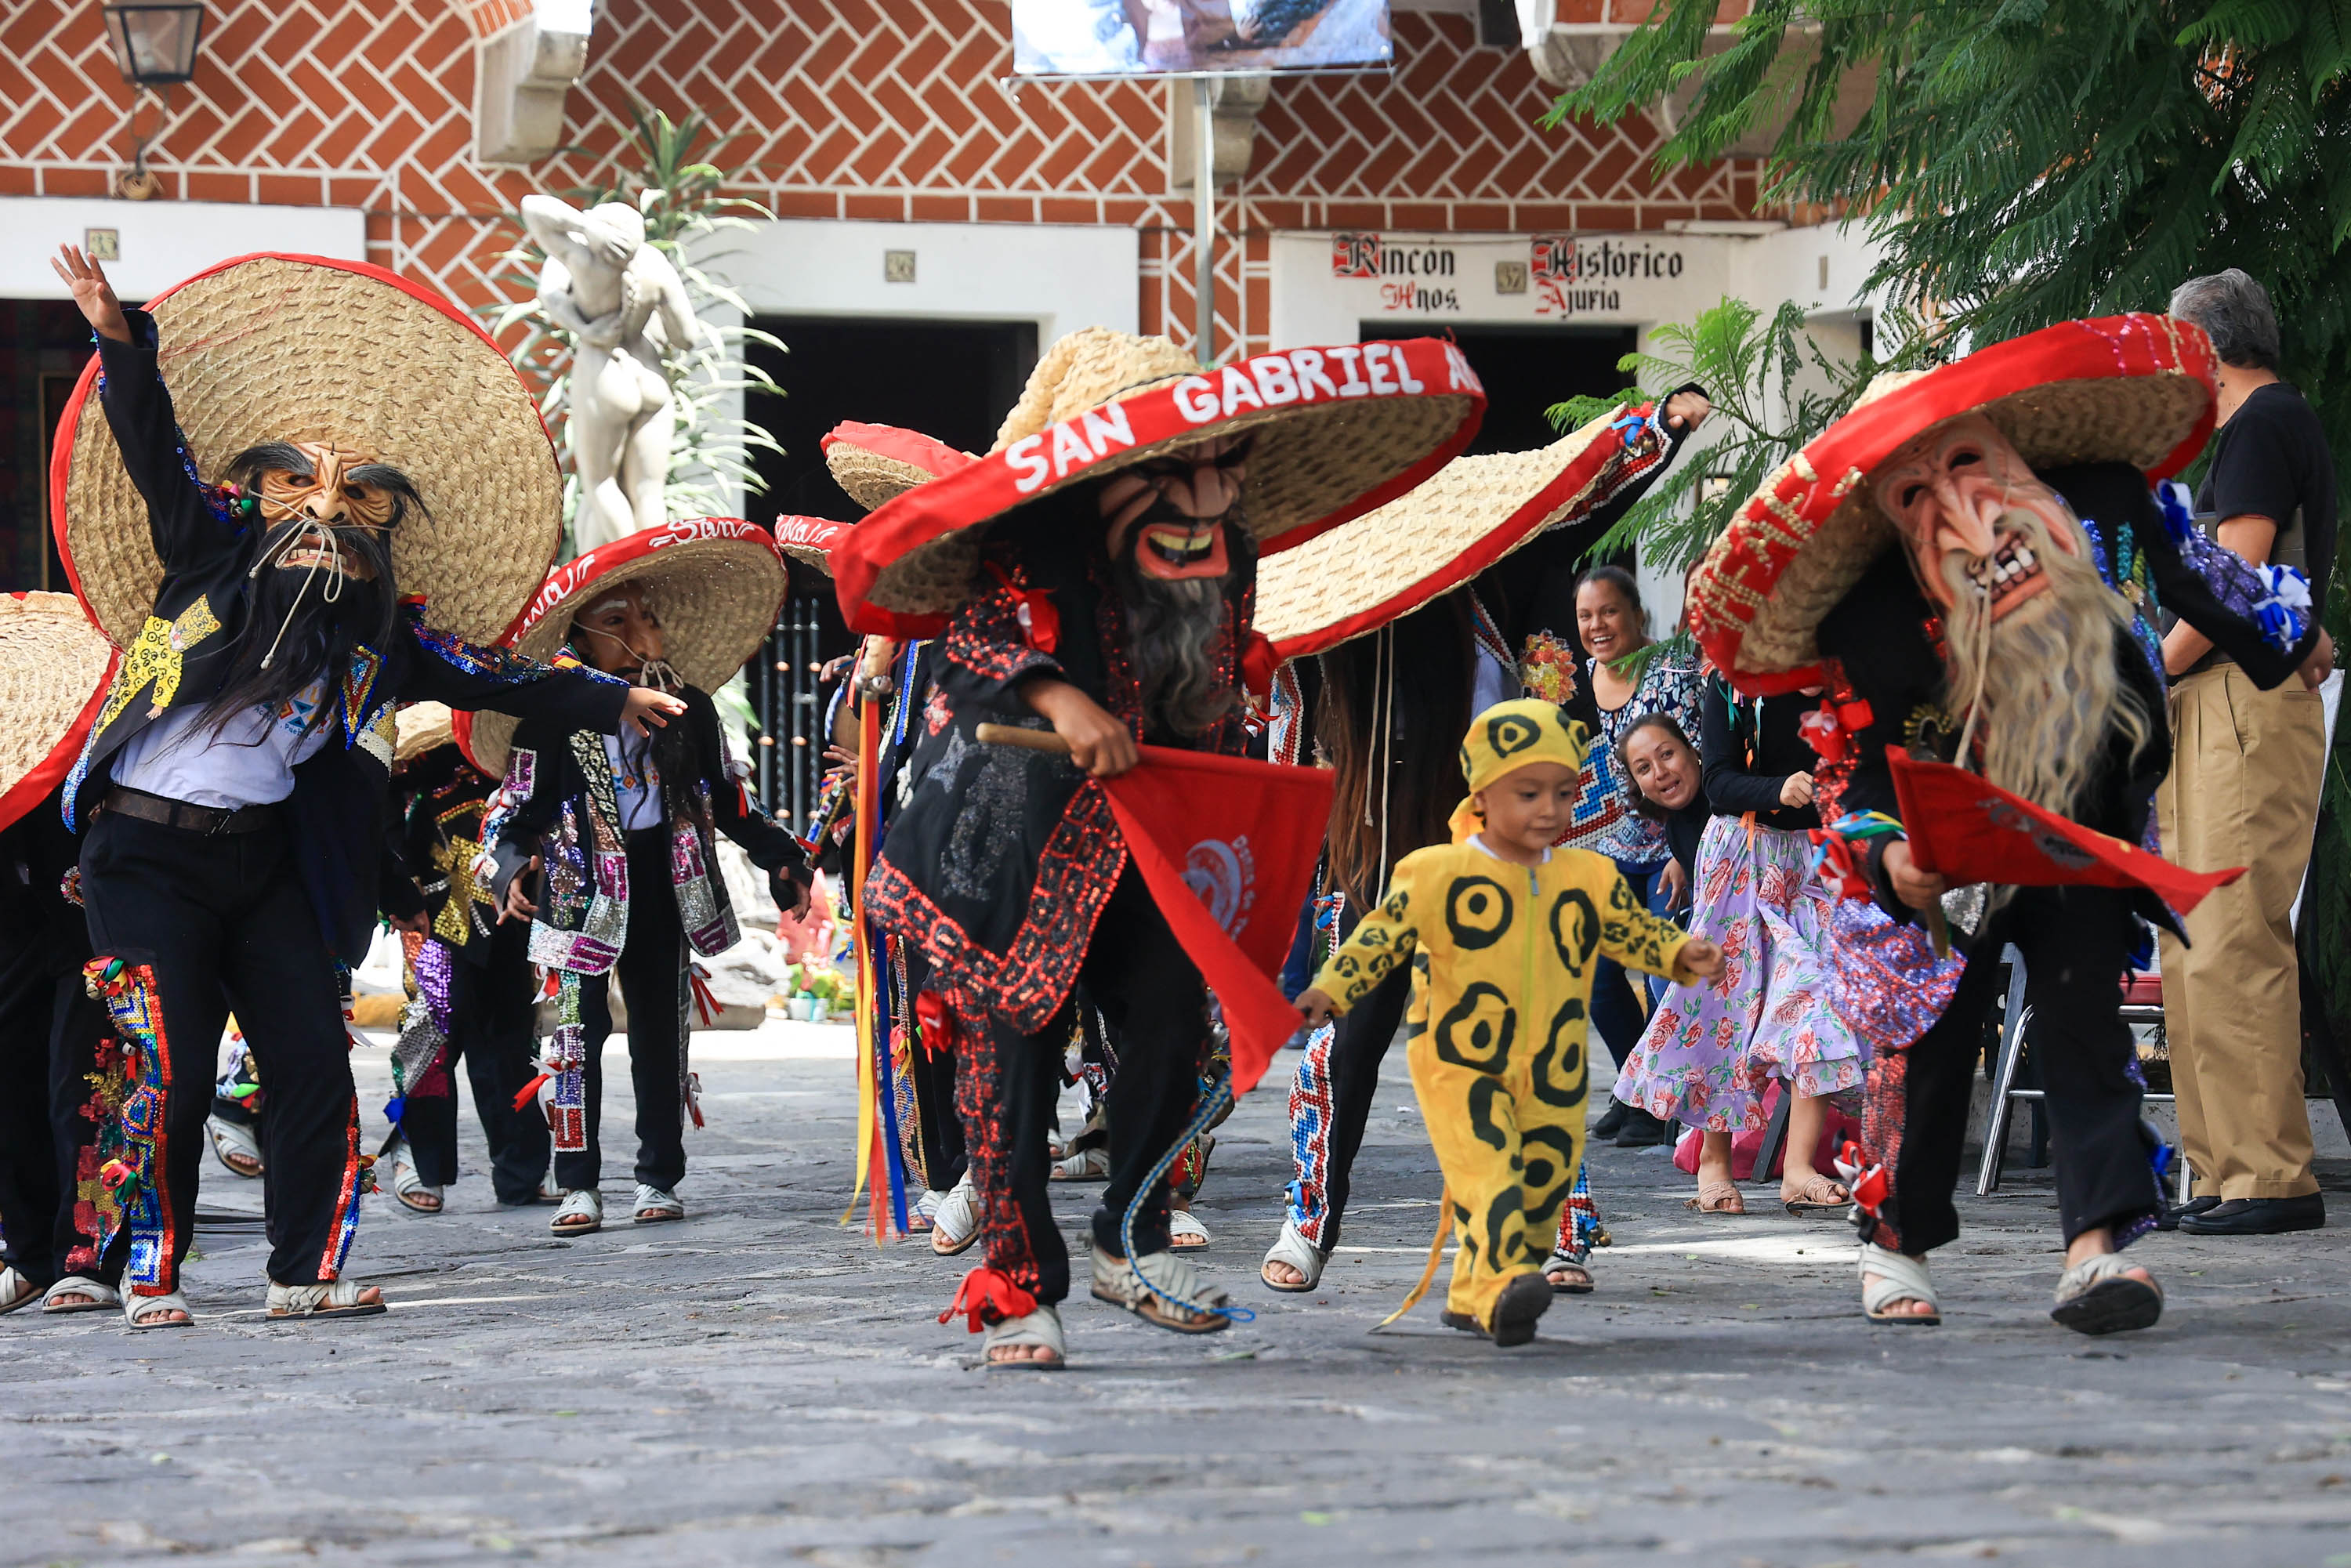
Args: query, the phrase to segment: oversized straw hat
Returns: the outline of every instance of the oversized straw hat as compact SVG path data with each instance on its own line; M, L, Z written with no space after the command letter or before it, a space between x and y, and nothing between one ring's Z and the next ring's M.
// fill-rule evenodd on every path
M160 363L196 472L212 480L238 451L269 440L312 440L366 451L408 475L431 515L405 518L390 544L401 591L423 595L426 622L476 643L496 640L543 578L561 538L561 482L553 449L531 396L501 350L455 306L428 289L377 267L329 258L267 254L225 261L150 300L160 340ZM92 355L64 412L52 460L53 527L74 585L115 643L127 646L142 626L162 576L142 500L133 486L94 392L100 362Z
M980 459L930 437L902 427L843 422L820 440L827 465L835 482L867 511L873 510L906 490Z
M1880 377L1850 412L1769 476L1710 549L1690 587L1689 622L1708 656L1741 690L1768 695L1817 683L1817 624L1897 536L1865 483L1870 473L1909 439L1933 424L1972 412L1987 415L2033 468L2097 462L2128 461L2154 479L2175 474L2200 451L2215 423L2216 360L2206 334L2189 323L2149 312L2063 323L1984 349L1934 371Z
M71 594L28 591L0 594L0 827L6 827L40 804L70 770L102 700L120 654Z
M564 647L574 618L598 593L632 581L642 585L650 608L662 623L667 662L689 685L712 693L737 672L772 631L787 591L786 570L771 535L758 526L737 517L675 520L608 542L550 572L505 643L527 657L552 661ZM486 710L455 717L456 739L475 767L494 778L503 778L516 719Z
M1385 624L1468 580L1551 528L1587 517L1634 478L1657 465L1667 455L1663 446L1622 464L1628 448L1622 408L1540 450L1457 458L1405 495L1263 561L1259 569L1255 623L1284 659L1319 653Z
M850 529L850 525L828 519L795 515L778 515L771 528L777 548L786 556L831 577L831 553Z
M988 455L899 494L859 525L833 554L839 601L852 630L902 636L935 635L966 597L986 530L1019 506L1188 445L1224 436L1254 434L1241 496L1242 515L1263 552L1286 549L1402 494L1449 460L1473 437L1486 401L1481 385L1457 347L1431 339L1288 350L1204 371L1169 341L1092 328L1060 340L1039 363Z
M454 713L444 704L430 700L402 705L396 717L395 765L402 765L454 740Z

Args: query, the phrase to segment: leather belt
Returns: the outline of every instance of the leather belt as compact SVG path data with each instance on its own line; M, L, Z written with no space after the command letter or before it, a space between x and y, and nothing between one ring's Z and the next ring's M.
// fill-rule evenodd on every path
M234 809L207 807L162 798L120 785L111 786L101 802L102 809L139 820L209 835L251 833L272 824L279 818L277 803L249 805Z

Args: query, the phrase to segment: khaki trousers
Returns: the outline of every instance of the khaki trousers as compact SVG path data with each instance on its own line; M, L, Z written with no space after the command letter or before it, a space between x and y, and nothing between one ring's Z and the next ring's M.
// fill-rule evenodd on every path
M2322 699L2294 680L2263 693L2232 663L2181 679L2168 697L2176 757L2157 800L2164 854L2198 872L2245 866L2244 877L2210 894L2183 923L2190 944L2166 934L2161 951L2166 1027L2184 1151L2195 1173L2195 1194L2233 1199L2285 1197L2317 1192L2302 1071L2298 961L2289 916L2310 856L2323 774L2325 737Z

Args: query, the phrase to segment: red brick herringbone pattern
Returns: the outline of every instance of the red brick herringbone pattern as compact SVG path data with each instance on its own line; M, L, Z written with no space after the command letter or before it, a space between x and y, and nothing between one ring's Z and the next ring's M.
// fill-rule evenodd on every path
M1119 83L1001 84L1010 54L1002 0L603 0L587 74L569 101L573 139L586 149L525 173L481 169L470 160L474 41L522 14L522 0L215 0L195 92L181 89L149 157L173 198L363 207L376 258L475 303L491 299L504 213L530 187L561 190L607 175L633 99L676 112L698 107L735 136L720 156L750 194L786 216L906 221L1109 223L1144 230L1144 322L1190 336L1190 202L1166 194L1161 87ZM1260 119L1251 173L1220 205L1219 229L1251 236L1220 254L1220 334L1254 338L1265 329L1265 233L1282 227L1505 231L1651 227L1673 218L1742 216L1753 201L1752 174L1729 166L1653 182L1643 164L1648 127L1534 129L1550 98L1519 54L1475 48L1467 18L1414 13L1396 16L1397 74L1280 81ZM127 158L129 92L115 71L94 5L82 0L17 0L0 21L0 193L100 194Z

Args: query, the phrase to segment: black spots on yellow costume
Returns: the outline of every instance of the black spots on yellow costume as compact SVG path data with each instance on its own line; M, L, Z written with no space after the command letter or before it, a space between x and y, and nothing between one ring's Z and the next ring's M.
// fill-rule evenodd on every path
M1465 843L1422 850L1399 862L1389 899L1361 925L1315 982L1343 1012L1374 988L1399 962L1411 961L1416 981L1405 1026L1410 1072L1454 1203L1458 1243L1447 1306L1489 1325L1494 1301L1510 1278L1541 1269L1581 1159L1587 1089L1586 1019L1595 953L1635 968L1687 980L1676 963L1686 934L1640 909L1613 862L1589 852L1555 850L1541 866L1516 866Z
M1468 841L1420 850L1398 862L1388 895L1327 964L1315 983L1343 1013L1375 988L1398 963L1411 963L1415 988L1405 1027L1411 1073L1450 1195L1458 1247L1447 1305L1490 1328L1494 1303L1510 1279L1541 1270L1581 1161L1587 1086L1587 1012L1596 956L1677 979L1692 978L1677 966L1687 934L1643 910L1612 862L1590 852L1553 850L1541 865L1512 864ZM1581 737L1552 704L1507 703L1479 716L1464 747L1465 770L1476 789L1531 760L1581 761Z

